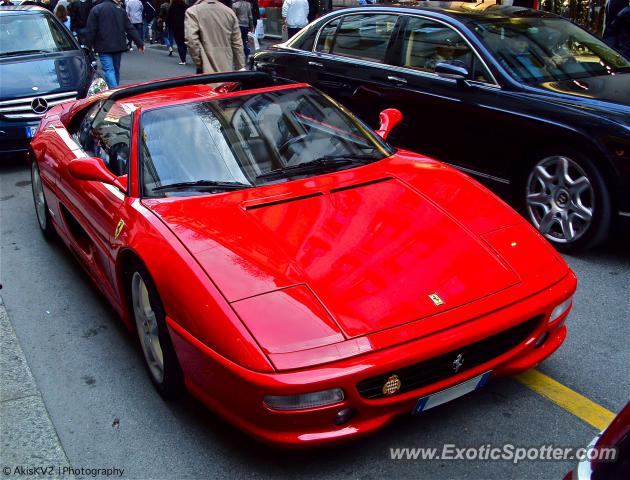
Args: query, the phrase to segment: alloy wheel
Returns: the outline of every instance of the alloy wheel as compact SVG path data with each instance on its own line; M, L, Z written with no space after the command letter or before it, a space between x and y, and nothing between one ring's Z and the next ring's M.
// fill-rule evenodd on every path
M45 231L47 228L46 205L40 174L36 162L32 162L32 190L37 218L41 229Z
M132 302L135 320L139 338L146 361L150 371L156 382L162 383L164 376L164 361L163 352L159 337L159 328L156 315L151 305L149 293L145 283L140 273L134 272L132 279Z
M576 162L565 156L556 156L545 158L536 164L529 175L526 190L526 206L529 217L536 228L548 239L554 242L566 244L574 242L584 235L592 223L595 204L595 197L592 184L584 170Z

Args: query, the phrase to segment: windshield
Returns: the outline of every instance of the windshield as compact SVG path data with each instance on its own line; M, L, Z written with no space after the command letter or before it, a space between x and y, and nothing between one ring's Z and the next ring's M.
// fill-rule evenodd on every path
M630 61L608 46L604 42L568 21L560 18L496 18L474 20L474 31L493 54L500 64L517 80L530 84L539 84L544 82L574 80L588 77L612 74L630 70Z
M50 15L40 14L24 14L22 15L8 15L0 17L0 56L5 56L45 52L52 52L73 50L77 48L69 34L58 25Z
M391 154L387 146L357 120L344 112L331 100L312 89L305 88L283 90L180 105L149 110L142 115L141 125L143 192L144 196L185 195L207 193L207 187L230 189L250 187L334 171L382 159Z

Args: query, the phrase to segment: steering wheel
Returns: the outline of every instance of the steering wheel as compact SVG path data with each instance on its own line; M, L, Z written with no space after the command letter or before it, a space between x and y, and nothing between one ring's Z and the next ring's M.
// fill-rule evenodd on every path
M296 136L291 138L284 143L278 148L278 152L282 157L286 157L289 149L293 147L299 143L303 143L308 134L301 134L303 135Z

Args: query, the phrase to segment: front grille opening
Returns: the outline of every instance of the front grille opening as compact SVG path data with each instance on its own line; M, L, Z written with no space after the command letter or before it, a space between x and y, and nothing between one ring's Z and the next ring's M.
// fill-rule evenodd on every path
M543 319L542 315L533 318L492 336L441 355L400 369L363 380L356 385L361 396L368 399L384 398L382 391L383 386L391 375L396 374L402 383L399 393L415 390L452 376L456 374L453 367L453 362L456 356L460 354L464 357L464 362L457 374L478 366L511 350L529 338L531 334Z

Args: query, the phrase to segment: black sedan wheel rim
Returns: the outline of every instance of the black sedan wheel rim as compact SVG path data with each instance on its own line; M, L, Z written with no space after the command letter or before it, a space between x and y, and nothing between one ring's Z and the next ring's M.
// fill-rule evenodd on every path
M572 243L582 237L592 223L594 207L594 193L592 185L586 173L576 162L565 156L552 156L543 159L535 165L530 174L527 182L526 199L527 213L532 223L547 239L557 243Z

